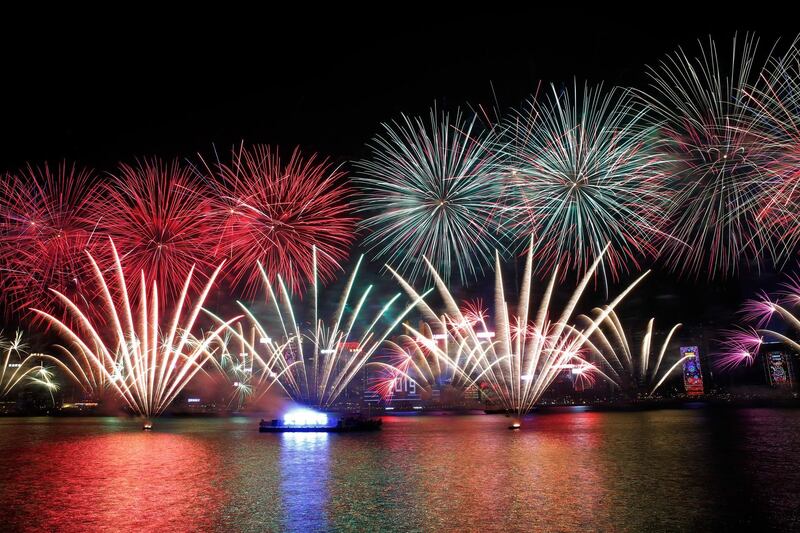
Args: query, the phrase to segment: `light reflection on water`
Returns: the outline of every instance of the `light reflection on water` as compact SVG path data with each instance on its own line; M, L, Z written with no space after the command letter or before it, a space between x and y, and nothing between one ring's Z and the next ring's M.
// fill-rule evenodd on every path
M500 416L386 417L383 431L370 434L258 434L256 419L159 419L153 432L144 433L136 421L121 419L0 419L0 523L3 529L78 531L336 531L340 530L483 531L543 530L554 531L705 531L717 529L790 530L800 528L800 410L697 410L632 413L575 412L534 416L521 432L506 431L508 420Z
M329 435L325 433L284 433L279 436L281 443L280 463L281 467L281 498L284 514L283 531L304 531L308 532L325 531L329 529L326 512L326 504L328 500L328 443Z

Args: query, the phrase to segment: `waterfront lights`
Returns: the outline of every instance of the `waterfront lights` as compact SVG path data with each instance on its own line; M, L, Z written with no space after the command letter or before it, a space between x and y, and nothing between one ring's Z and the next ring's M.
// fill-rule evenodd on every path
M283 418L284 425L291 426L326 426L328 423L328 416L324 413L317 412L310 409L302 408L296 408L285 414Z

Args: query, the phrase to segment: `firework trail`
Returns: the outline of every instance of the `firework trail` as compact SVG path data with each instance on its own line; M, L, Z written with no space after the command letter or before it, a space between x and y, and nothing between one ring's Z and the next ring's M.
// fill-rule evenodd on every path
M732 370L742 365L748 366L752 365L758 353L763 342L763 338L755 328L740 328L724 331L722 333L724 339L719 342L720 348L714 357L716 366L721 370L726 371Z
M296 148L288 160L282 160L277 149L262 145L247 147L242 145L232 150L231 162L205 166L205 173L211 175L217 191L214 201L214 217L217 228L216 255L228 260L227 278L245 299L251 299L262 286L260 272L256 265L260 262L272 282L280 275L291 292L301 291L312 280L312 245L318 249L317 265L319 277L324 283L333 280L340 269L340 263L348 257L349 248L354 239L355 219L349 206L350 189L345 183L345 173L325 159L320 159L315 155L305 156Z
M48 288L53 287L66 294L76 296L82 293L85 278L90 277L84 253L98 240L93 236L96 224L91 215L93 206L98 202L99 192L92 172L64 163L52 168L46 163L40 167L29 166L19 173L0 178L0 289L7 313L25 313L32 306L52 310L55 303Z
M772 59L757 83L743 90L745 103L755 110L755 124L763 142L769 150L769 158L764 169L765 173L766 189L760 204L759 219L771 241L781 244L773 249L778 264L792 256L796 250L800 233L800 216L798 206L800 202L800 118L800 42L797 38L783 57Z
M597 367L588 363L582 363L574 366L571 370L574 381L574 389L579 392L588 389L593 388L596 382Z
M385 402L391 401L394 396L398 382L403 381L414 384L420 389L430 391L435 384L447 382L457 388L465 388L472 384L471 379L466 385L460 380L462 376L449 371L441 365L435 354L425 349L423 338L431 340L432 336L429 327L422 330L426 336L414 339L406 335L399 335L393 340L385 340L381 360L370 361L367 366L377 368L377 376L370 379L369 390L377 394Z
M277 335L269 333L269 329L243 304L239 303L247 322L257 331L255 337L246 338L236 327L228 326L227 331L245 346L243 351L251 356L262 379L268 379L268 384L263 390L262 395L276 384L295 402L322 408L331 407L392 331L419 302L419 298L403 309L392 319L386 319L401 294L397 294L386 302L372 318L365 322L364 311L372 286L368 286L359 296L354 297L353 293L362 256L348 279L335 312L327 319L320 316L316 249L312 248L312 282L310 309L311 317L304 321L299 307L293 309L290 291L280 274L274 283L262 265L258 264L275 320ZM210 312L206 312L223 325L222 319ZM381 322L389 320L385 329L379 329ZM256 338L260 340L258 344L251 341Z
M161 296L157 303L169 307L179 295L184 280L193 272L191 289L198 292L205 281L204 272L214 270L213 250L218 238L210 219L209 191L192 177L192 171L175 161L168 163L156 159L139 161L134 167L122 163L113 181L105 186L103 200L96 203L94 218L99 221L99 229L111 238L123 253L124 272L130 286L133 301L138 298L140 279L150 286L157 286ZM102 264L113 263L112 257L102 259ZM202 267L195 271L195 265Z
M604 280L609 277L614 280L629 270L639 270L643 259L656 257L658 243L662 240L663 213L669 199L664 162L657 152L656 126L646 119L644 106L638 106L630 92L586 87L581 93L576 84L571 90L559 91L553 86L549 96L531 99L524 109L507 120L500 139L500 167L509 191L509 205L504 211L520 243L532 243L537 273L549 272L558 267L564 277L571 268L583 275L610 242L599 273Z
M75 323L73 327L43 310L34 309L73 345L79 347L82 359L74 359L84 364L84 375L101 375L103 380L125 403L131 411L148 419L162 413L186 385L214 355L209 349L210 343L228 323L222 325L204 338L197 338L192 333L200 310L222 266L217 267L202 289L190 302L189 295L193 282L194 268L190 267L171 316L164 316L159 311L165 307L163 294L159 292L157 283L147 281L144 272L140 272L136 304L131 303L133 295L129 288L121 260L113 241L109 241L113 265L104 272L90 253L86 253L102 293L103 320L91 318L99 315L98 311L85 309L58 291L53 290Z
M419 308L435 333L447 339L442 348L435 338L429 338L409 325L405 326L411 337L418 339L422 349L432 352L441 365L447 366L471 384L486 382L507 410L512 411L520 418L529 412L544 392L564 369L589 363L581 358L580 354L588 340L619 303L648 273L643 274L610 303L588 326L580 330L569 324L575 307L603 258L604 249L589 267L560 314L552 307L551 301L558 276L557 269L552 275L536 312L531 299L533 264L533 246L528 251L516 315L511 315L508 310L498 254L495 260L495 314L493 331L486 329L483 322L474 324L466 320L452 295L432 264L427 263L436 286L444 302L445 318L441 319L417 294L411 285L396 271L390 270L409 295L420 301ZM452 323L464 326L452 328Z
M233 388L228 404L229 408L235 402L239 410L247 406L250 401L260 399L272 385L278 375L270 369L268 361L272 361L276 357L287 347L289 340L281 345L275 344L270 337L265 336L255 327L251 327L246 333L241 322L237 322L221 334L216 336L213 345L220 347L216 352L219 356L215 363L217 367ZM260 358L263 352L269 353L267 360Z
M477 133L476 119L466 120L459 111L454 117L432 109L428 118L402 116L401 120L383 125L384 132L373 139L369 146L372 152L372 159L356 162L358 173L355 181L361 188L360 209L372 213L361 224L368 233L363 242L368 248L413 280L428 271L420 258L425 254L447 281L454 274L462 283L477 278L491 262L494 249L501 247L495 231L501 189L498 178L492 174L490 153L487 148L487 134Z
M773 298L765 292L761 292L756 298L746 300L741 309L741 314L744 320L749 323L755 323L757 327L761 328L768 325L776 311L779 300Z
M760 348L765 342L777 340L793 350L800 352L800 319L796 311L800 306L800 284L796 276L790 276L787 282L783 284L783 289L772 295L762 292L757 298L746 301L741 311L744 321L747 325L722 332L724 337L719 343L720 348L715 357L715 364L722 370L732 370L741 365L750 366L760 353ZM781 331L776 330L780 325Z
M368 363L368 365L378 365L378 376L370 378L367 390L376 394L385 403L391 402L397 389L398 383L405 379L411 380L410 375L413 360L407 355L387 364L376 362Z
M766 255L780 256L762 221L763 200L771 188L767 170L770 159L770 147L757 130L751 106L746 105L744 93L759 77L763 69L756 64L757 40L750 35L742 39L735 38L730 53L731 71L722 71L716 44L710 38L706 45L699 43L698 57L690 58L682 49L668 56L649 71L651 82L649 91L638 93L652 109L667 142L663 145L666 158L672 162L674 196L668 215L672 238L665 242L663 258L671 269L696 278L705 273L709 279L735 275L744 259L760 264Z
M797 310L800 306L800 286L796 277L792 277L784 286L778 297L772 300L765 297L764 306L770 306L773 311L773 317L779 320L784 327L784 332L779 332L772 328L770 322L761 322L756 332L762 337L769 337L778 340L796 352L800 352L800 318L798 318Z
M30 385L36 386L46 389L54 400L52 393L59 389L50 367L43 366L46 362L58 367L63 371L66 376L79 383L79 379L69 367L53 356L41 353L28 353L29 346L24 340L23 333L18 330L12 340L6 339L0 331L0 357L2 357L2 366L0 366L0 398L5 397L21 386Z
M689 356L682 357L675 361L664 362L665 354L676 331L680 328L681 324L676 324L671 328L658 349L655 341L654 324L655 320L651 318L648 322L638 354L633 349L623 326L616 313L610 311L587 345L590 349L590 353L599 357L599 366L621 390L634 394L652 395ZM605 313L605 308L595 308L591 316L581 315L582 320L589 324L594 322L594 317Z

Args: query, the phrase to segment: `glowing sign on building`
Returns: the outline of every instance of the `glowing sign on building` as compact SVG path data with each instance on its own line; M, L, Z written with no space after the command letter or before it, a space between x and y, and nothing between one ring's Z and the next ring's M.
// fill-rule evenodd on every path
M690 346L686 347L680 347L680 353L683 360L683 372L684 384L687 395L692 396L702 395L704 391L702 372L699 357L699 349L695 346Z
M395 392L397 393L404 392L409 394L407 395L416 395L416 382L413 380L406 377L400 376L394 380Z
M780 351L770 351L765 358L765 363L767 366L767 372L770 384L773 387L783 388L792 386L792 382L789 361L787 355Z

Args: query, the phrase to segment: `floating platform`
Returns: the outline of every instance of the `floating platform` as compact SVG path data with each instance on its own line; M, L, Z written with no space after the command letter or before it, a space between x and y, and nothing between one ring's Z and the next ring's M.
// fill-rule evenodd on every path
M269 421L261 420L259 427L259 432L268 433L303 432L316 432L339 433L375 431L380 430L382 425L382 419L378 418L358 418L350 417L341 419L334 424L286 424L284 420L276 419Z

